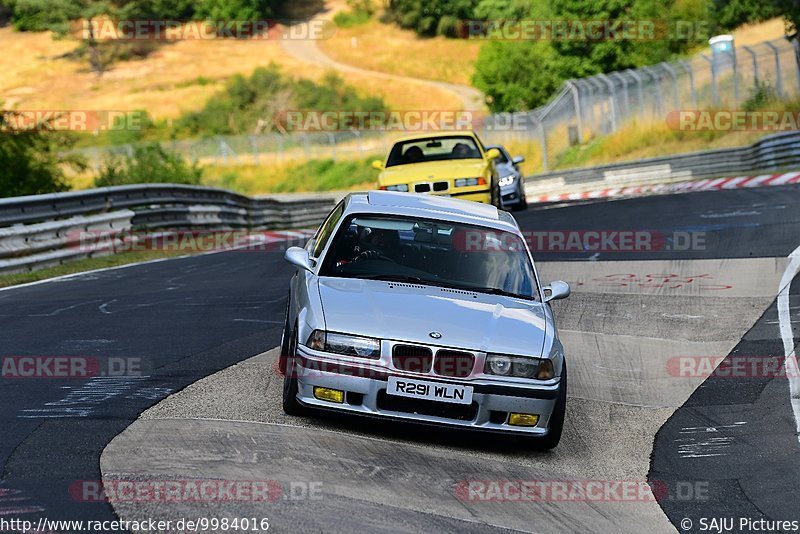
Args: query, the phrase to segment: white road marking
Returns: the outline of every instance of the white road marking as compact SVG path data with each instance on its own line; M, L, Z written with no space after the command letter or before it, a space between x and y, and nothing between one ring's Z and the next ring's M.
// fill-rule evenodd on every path
M781 279L777 301L779 328L784 348L786 373L789 381L790 391L790 398L796 424L796 431L800 433L800 381L797 374L798 366L796 357L790 312L789 297L791 283L800 270L800 247L798 247L788 257L790 261Z

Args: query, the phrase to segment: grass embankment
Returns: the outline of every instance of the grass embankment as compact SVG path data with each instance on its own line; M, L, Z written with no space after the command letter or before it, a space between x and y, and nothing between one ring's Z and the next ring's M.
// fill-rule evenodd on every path
M130 252L83 259L31 272L0 275L0 287L5 287L34 282L46 279L98 269L118 266L133 263L166 258L184 256L189 254L185 251L146 251L142 252Z
M82 110L146 111L156 120L177 118L182 113L199 109L235 74L250 75L256 68L276 64L283 71L299 78L318 81L329 71L325 68L300 61L285 52L278 40L185 40L164 44L145 58L122 61L113 64L101 77L89 71L88 62L72 59L69 54L80 44L74 39L56 39L48 32L16 32L10 27L0 28L0 72L0 99L5 109ZM401 82L386 83L384 79L366 75L347 74L347 83L356 87L360 96L376 96L384 99L392 109L460 109L460 100L450 92L434 88L421 92L417 85Z
M373 159L383 159L382 155L377 154L368 158L348 160L317 159L304 162L268 166L254 165L206 166L203 180L205 184L234 190L243 194L288 193L319 191L358 190L367 190L375 187L378 172L370 166Z
M331 38L319 41L319 46L328 55L338 61L370 70L411 77L467 85L471 85L471 79L481 43L477 40L451 39L440 37L421 39L413 31L401 29L395 25L383 23L373 17L361 23L337 28L336 32Z

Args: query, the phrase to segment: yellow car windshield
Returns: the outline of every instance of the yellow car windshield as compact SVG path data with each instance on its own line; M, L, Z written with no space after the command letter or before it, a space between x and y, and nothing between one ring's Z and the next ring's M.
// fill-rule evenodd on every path
M482 155L473 137L467 136L449 136L447 137L439 137L416 139L398 142L393 146L387 161L386 167L423 162L459 159L481 159Z

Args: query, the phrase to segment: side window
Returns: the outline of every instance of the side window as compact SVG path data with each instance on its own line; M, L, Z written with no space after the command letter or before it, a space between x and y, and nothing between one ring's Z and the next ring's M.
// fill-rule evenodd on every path
M343 203L339 203L324 222L321 226L317 234L314 239L314 243L312 252L312 256L318 258L324 249L328 242L334 229L342 216L344 207Z

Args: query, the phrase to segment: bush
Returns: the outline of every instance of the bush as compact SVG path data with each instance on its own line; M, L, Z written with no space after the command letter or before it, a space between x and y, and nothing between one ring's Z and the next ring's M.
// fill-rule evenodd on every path
M202 168L195 163L187 164L180 155L166 150L156 142L133 148L133 153L122 157L115 157L107 161L94 181L97 187L144 183L172 183L196 185L200 183L203 173Z
M779 96L769 80L764 81L757 81L754 87L749 90L748 96L741 106L744 111L754 111L762 109L769 104L779 101Z
M425 36L445 35L456 36L461 21L474 18L474 12L479 0L389 0L387 8L387 16L402 27L414 30L420 35Z
M350 11L339 11L334 17L334 22L338 27L345 28L364 24L370 20L375 13L375 8L373 0L347 0Z
M382 99L373 97L360 97L352 86L345 84L344 79L331 71L318 83L307 80L296 81L283 77L279 69L273 65L267 68L257 68L249 78L239 75L232 77L223 91L211 98L201 111L187 113L181 116L176 123L176 129L192 135L237 135L249 133L259 133L272 127L281 113L288 110L309 111L341 110L356 111L384 111L386 107ZM278 129L286 128L285 124L278 122Z
M14 131L13 119L7 114L0 113L0 197L40 194L64 191L69 189L64 172L64 167L71 167L79 171L85 170L85 161L80 157L58 155L63 151L72 147L75 138L65 134L54 132L24 131Z
M545 103L565 80L560 71L563 65L549 43L541 41L535 42L506 42L492 41L484 44L481 48L475 66L473 84L487 96L487 103L490 109L495 112L527 110Z

